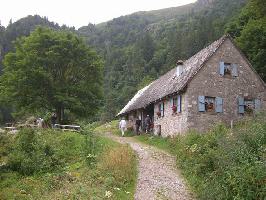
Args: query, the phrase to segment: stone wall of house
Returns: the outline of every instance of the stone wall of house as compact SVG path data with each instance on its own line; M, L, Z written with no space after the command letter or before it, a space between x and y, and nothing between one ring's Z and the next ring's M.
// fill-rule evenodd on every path
M139 110L132 111L128 114L127 123L127 128L134 131L135 133L136 131L136 120L139 119L143 121L145 119L141 119L144 117L143 111L144 113L143 109L137 109ZM143 128L142 127L141 128L140 126L139 131L145 131L141 129Z
M250 67L247 61L232 44L228 38L217 51L191 81L188 85L186 93L187 97L187 104L188 117L187 115L188 128L201 131L205 131L217 123L221 122L230 124L231 120L235 122L248 115L238 114L238 97L240 96L255 99L260 99L262 108L266 109L266 98L265 85ZM218 113L198 112L198 96L202 96L220 97L223 98L223 113ZM238 66L238 77L224 77L219 74L219 61L223 61L227 63L236 63Z
M155 129L159 124L161 127L161 134L163 137L170 136L174 136L174 135L183 133L187 131L187 118L188 114L187 109L187 95L183 93L181 103L181 113L175 112L177 113L173 113L172 107L171 96L170 98L166 98L163 100L159 102L155 103L154 108L155 117L154 118L154 125ZM157 114L156 114L159 110L159 104L163 101L164 103L164 116L162 117L157 116Z

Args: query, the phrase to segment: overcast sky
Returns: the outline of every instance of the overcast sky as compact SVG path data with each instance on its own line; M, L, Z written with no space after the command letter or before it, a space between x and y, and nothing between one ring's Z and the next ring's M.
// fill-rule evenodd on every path
M49 20L59 23L60 25L65 24L69 26L74 26L77 28L91 23L95 24L107 21L119 16L124 15L130 14L137 11L145 11L177 6L186 4L197 1L195 0L0 0L0 20L2 25L6 26L11 18L13 22L19 19L28 15L38 14L42 16L47 16Z

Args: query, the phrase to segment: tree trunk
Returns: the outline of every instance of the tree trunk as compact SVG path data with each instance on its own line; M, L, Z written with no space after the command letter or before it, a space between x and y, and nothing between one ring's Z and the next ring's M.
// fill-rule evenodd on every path
M59 124L62 124L64 120L64 108L62 104L60 105L56 108L57 120Z

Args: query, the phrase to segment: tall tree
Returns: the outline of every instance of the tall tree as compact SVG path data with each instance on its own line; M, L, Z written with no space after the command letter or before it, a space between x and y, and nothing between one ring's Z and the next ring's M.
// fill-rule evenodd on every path
M266 22L266 0L250 0L247 5L246 5L238 16L231 22L227 26L227 31L233 36L240 47L251 61L256 70L260 74L264 81L266 81Z
M70 32L56 31L46 28L39 27L29 37L25 37L17 40L15 44L15 52L6 54L4 61L4 73L0 80L0 88L1 96L16 106L17 110L21 110L27 113L46 112L56 110L60 120L62 120L64 111L67 110L71 113L81 116L94 116L99 107L99 101L102 97L102 62L95 52L85 45L82 39Z

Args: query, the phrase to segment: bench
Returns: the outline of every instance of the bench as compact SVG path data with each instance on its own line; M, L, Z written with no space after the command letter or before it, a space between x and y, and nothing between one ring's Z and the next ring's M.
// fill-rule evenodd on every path
M17 128L12 126L13 127L4 127L4 129L8 131L12 131L17 130Z
M61 129L63 131L75 131L79 132L81 128L80 126L76 125L65 125L55 124L55 128L57 129Z

